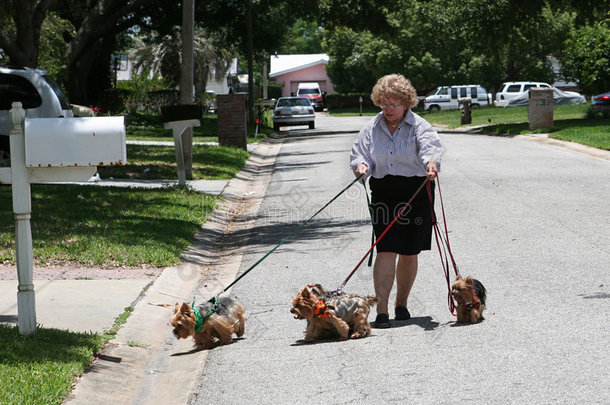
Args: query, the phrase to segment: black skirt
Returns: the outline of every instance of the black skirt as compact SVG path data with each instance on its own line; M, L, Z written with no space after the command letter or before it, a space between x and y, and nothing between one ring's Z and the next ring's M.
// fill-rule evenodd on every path
M376 248L377 252L392 252L404 255L417 255L423 250L431 250L432 222L432 208L434 204L434 182L430 183L430 194L426 185L422 188L413 200L383 237L379 240L382 234L395 217L411 198L424 181L426 177L409 177L388 175L381 179L370 178L370 186L372 195L371 202L371 215L377 243Z

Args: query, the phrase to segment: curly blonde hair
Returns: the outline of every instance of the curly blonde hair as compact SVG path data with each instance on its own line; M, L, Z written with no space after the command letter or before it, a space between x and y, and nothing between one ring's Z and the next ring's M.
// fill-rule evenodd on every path
M418 105L418 101L416 92L410 81L400 74L392 74L381 77L373 88L370 98L377 107L385 104L387 99L392 98L398 99L401 103L409 108L412 108Z

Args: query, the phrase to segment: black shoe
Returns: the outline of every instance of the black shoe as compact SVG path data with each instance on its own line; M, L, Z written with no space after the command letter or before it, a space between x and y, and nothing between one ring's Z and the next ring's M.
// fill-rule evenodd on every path
M388 314L378 314L376 318L374 327L377 328L389 328L390 326L390 322Z
M407 308L402 306L397 306L395 309L395 319L398 320L407 320L411 318L411 316Z

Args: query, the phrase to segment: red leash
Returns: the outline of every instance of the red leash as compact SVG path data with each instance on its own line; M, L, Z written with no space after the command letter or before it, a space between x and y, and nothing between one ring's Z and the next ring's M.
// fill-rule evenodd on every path
M456 277L460 277L458 268L451 251L446 221L446 218L440 183L440 179L437 172L436 180L438 185L439 197L442 213L445 232L444 239L441 230L439 230L439 226L433 206L431 205L433 227L440 257L448 288L448 303L450 311L456 317L455 308L455 304L451 292L451 282L449 272L449 259L450 257ZM428 185L428 194L431 202L431 191L429 183ZM441 243L443 243L443 249L441 249ZM445 250L445 254L443 256L443 250Z
M429 179L427 177L422 184L418 188L412 196L407 202L400 210L383 232L372 245L371 247L362 258L344 281L337 290L336 290L331 294L340 294L342 289L360 266L369 254L377 244L385 235L403 213L407 207L410 207L410 205L413 200L422 189L429 183Z

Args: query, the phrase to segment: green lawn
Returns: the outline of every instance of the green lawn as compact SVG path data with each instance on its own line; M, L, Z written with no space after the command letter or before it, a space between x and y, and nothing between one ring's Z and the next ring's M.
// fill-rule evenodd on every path
M32 185L32 215L31 222L34 256L37 267L50 262L57 263L67 261L87 266L119 267L124 266L140 267L144 266L165 267L180 263L180 255L190 244L194 235L201 227L216 206L217 197L175 187L149 190L145 189L66 185ZM15 222L12 213L11 188L3 185L0 189L0 262L15 264Z
M38 328L36 335L26 337L20 336L17 327L11 327L0 324L0 380L2 387L0 391L0 404L21 404L36 405L61 404L63 399L68 395L75 378L83 372L93 359L93 355L102 347L104 340L103 335L75 333L53 329Z

